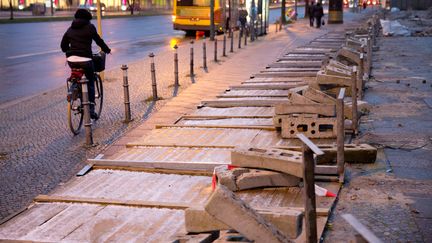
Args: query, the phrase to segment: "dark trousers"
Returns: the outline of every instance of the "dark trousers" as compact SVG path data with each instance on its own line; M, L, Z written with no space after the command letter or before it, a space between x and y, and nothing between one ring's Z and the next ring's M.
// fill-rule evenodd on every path
M94 86L95 81L93 61L89 61L87 62L68 62L69 67L74 68L80 68L84 70L85 75L88 80L88 87L89 101L94 104L90 106L90 111L94 110L95 94L95 84Z
M314 17L310 16L309 19L311 28L312 27L314 26Z
M322 17L316 17L317 23L317 28L320 28L321 26L322 21L321 20Z

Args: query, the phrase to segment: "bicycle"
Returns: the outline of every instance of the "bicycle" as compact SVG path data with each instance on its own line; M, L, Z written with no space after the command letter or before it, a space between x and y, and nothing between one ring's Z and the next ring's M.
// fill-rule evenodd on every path
M71 68L71 76L67 80L67 100L68 104L67 107L68 125L71 131L74 135L78 135L80 131L83 122L84 108L82 101L82 88L84 72L84 69L78 68ZM98 114L99 118L102 110L103 104L103 86L101 78L99 73L105 69L105 53L101 52L93 56L93 60L95 69L94 75L95 97L95 112Z

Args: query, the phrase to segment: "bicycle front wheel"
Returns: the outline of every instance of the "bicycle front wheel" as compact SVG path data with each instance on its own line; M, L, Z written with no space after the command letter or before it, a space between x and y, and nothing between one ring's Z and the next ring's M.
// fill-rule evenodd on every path
M95 110L99 117L100 117L102 111L103 103L103 86L101 78L97 73L95 76Z
M73 134L75 135L79 134L83 121L83 109L82 102L80 97L75 98L77 99L71 99L68 103L67 107L68 123L70 129Z

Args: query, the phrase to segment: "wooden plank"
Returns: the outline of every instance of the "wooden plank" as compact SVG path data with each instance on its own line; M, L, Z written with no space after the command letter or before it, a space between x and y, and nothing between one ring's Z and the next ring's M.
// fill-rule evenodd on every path
M247 84L260 83L297 83L306 82L308 83L309 81L315 79L312 77L264 77L260 78L258 77L254 77L256 78L251 78L243 82L243 83Z
M136 168L143 168L152 169L156 171L159 169L164 170L170 170L193 171L213 171L214 168L221 165L226 163L208 162L203 162L175 161L174 162L170 161L162 161L154 162L131 160L122 160L100 159L88 159L88 163L92 163L96 166L100 166L107 167L112 166L116 167L117 166L125 168L129 167ZM227 146L221 147L223 146L215 146L212 148L234 148L234 146L231 147ZM195 146L199 148L199 146Z
M327 57L323 55L321 56L286 56L280 57L276 60L279 61L321 61L327 58Z
M145 201L135 200L123 200L115 199L93 198L78 197L62 196L39 195L34 198L34 202L38 202L42 203L47 202L54 203L52 202L61 203L82 203L89 204L108 205L112 205L134 207L157 208L178 209L183 210L188 208L192 205L182 203L162 202Z
M316 71L314 72L265 72L254 74L255 77L315 77L317 73Z
M316 145L311 142L307 137L302 134L297 134L297 137L303 142L302 149L302 163L304 168L303 173L304 190L305 192L304 197L305 217L305 221L306 243L316 243L318 238L317 229L316 202L315 187L315 163L313 153L319 154L322 153Z
M277 84L261 84L257 85L251 84L244 84L236 86L230 86L229 90L285 90L293 88L299 86L305 85L308 83L304 82L295 82L297 83Z
M188 128L213 128L232 129L257 129L262 130L275 131L275 128L271 126L267 126L247 125L196 125L176 124L170 125L168 124L157 124L156 126L155 124L155 129L168 128L183 128L181 127Z
M301 67L303 68L298 67L276 68L267 67L266 69L261 71L261 73L274 72L314 72L320 70L320 67Z
M205 106L208 107L216 107L220 108L233 107L266 107L275 106L276 104L283 103L289 103L288 98L284 99L259 99L235 100L209 100L200 102Z
M268 67L273 68L279 68L298 67L309 67L320 68L322 63L321 61L302 62L292 61L280 61L268 65Z
M186 125L190 126L201 125L205 125L228 126L250 126L259 127L257 126L264 127L273 127L273 121L272 117L268 117L270 118L230 118L220 119L222 118L215 119L211 119L207 118L203 119L183 119L178 121L176 125Z
M223 108L205 107L201 107L193 112L191 115L194 116L194 115L201 116L201 115L206 116L238 116L251 117L255 117L259 118L261 116L272 116L274 113L274 107L231 107Z
M325 116L335 116L336 114L336 110L335 105L329 104L320 104L316 103L318 104L277 104L275 107L275 114L278 115L283 115L301 113L317 114Z
M237 115L239 116L233 115L213 115L215 116L209 115L185 115L180 117L180 120L186 120L205 119L221 119L240 118L258 118L256 119L263 118L272 118L272 116L270 115L249 115L251 116L244 115Z

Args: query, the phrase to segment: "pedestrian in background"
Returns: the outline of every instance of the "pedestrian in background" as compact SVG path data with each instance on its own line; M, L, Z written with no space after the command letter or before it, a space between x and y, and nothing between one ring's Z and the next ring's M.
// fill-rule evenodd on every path
M309 16L310 26L313 27L314 25L314 11L315 5L313 1L312 1L310 6L309 7L308 12Z
M319 2L314 6L313 11L313 15L316 20L317 26L317 28L320 28L321 26L322 17L324 16L323 8L320 2Z

